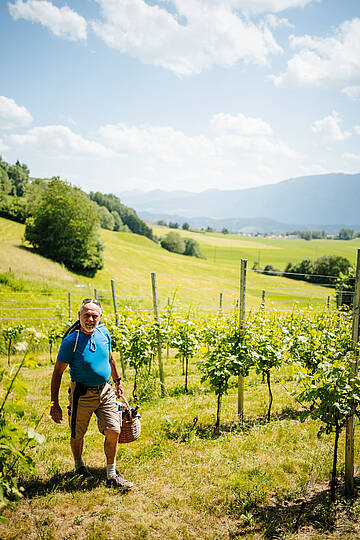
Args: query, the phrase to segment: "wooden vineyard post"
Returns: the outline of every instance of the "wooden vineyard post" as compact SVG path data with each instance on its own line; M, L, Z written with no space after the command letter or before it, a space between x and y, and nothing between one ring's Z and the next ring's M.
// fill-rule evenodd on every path
M113 304L115 316L116 326L118 326L118 317L117 302L116 297L115 282L112 278L111 280L112 295L113 303Z
M117 307L116 292L115 286L115 282L112 278L111 282L112 294L114 311L115 315L115 323L117 327L119 324L119 320ZM126 380L126 376L125 365L123 355L121 351L120 352L120 356L122 372L123 379ZM95 297L97 300L97 289L94 289Z
M170 351L169 342L167 338L167 353L166 358L167 356L167 362L169 359L169 355ZM170 307L170 299L168 296L167 307L168 305L168 311Z
M97 301L98 299L98 293L96 288L94 288L94 297Z
M338 298L338 308L340 308L342 306L343 302L343 281L342 279L339 287Z
M242 332L243 325L245 318L245 309L246 287L246 277L247 259L241 259L240 285L240 290L239 313L239 332ZM244 395L244 377L239 373L238 380L238 419L239 423L243 423Z
M223 294L224 293L220 292L219 297L219 308L220 312L222 310L223 300Z
M152 287L153 303L154 315L156 323L157 347L159 368L159 372L161 389L161 397L165 397L165 383L163 366L162 357L161 338L160 331L160 324L158 306L157 290L156 279L156 273L152 271L151 275Z
M345 458L345 494L350 497L354 495L354 441L355 417L353 413L348 419L346 427ZM352 375L357 375L358 371L359 355L358 349L359 333L360 309L360 248L357 251L357 260L355 284L355 291L353 303L352 345L354 354L352 365Z
M262 295L261 308L264 312L265 308L265 299L266 291L264 290L262 290Z
M68 319L70 322L71 318L71 292L68 292Z
M120 350L119 352L121 364L123 380L126 380L126 374L124 358L122 351Z

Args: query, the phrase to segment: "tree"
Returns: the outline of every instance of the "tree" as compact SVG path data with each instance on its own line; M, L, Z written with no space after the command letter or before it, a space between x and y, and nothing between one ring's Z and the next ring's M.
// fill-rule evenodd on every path
M185 248L184 255L193 256L199 258L204 258L200 250L200 246L196 240L189 238L184 239L185 244Z
M24 196L26 203L26 215L24 221L28 216L32 215L32 213L37 201L42 193L47 189L47 185L42 179L36 178L31 183L27 184L25 189Z
M160 241L161 246L171 252L177 253L179 254L183 254L185 250L185 243L183 239L180 235L181 234L171 231Z
M169 222L168 227L169 225L169 228L175 229L179 229L179 224L176 222Z
M331 255L327 256L323 256L315 260L313 266L313 273L317 275L312 277L311 282L319 282L327 284L334 284L337 280L333 278L339 277L342 275L347 275L351 266L350 262L347 258L340 256ZM329 276L328 278L324 276Z
M352 229L342 228L339 232L337 238L337 239L342 240L350 240L354 238L354 230Z
M264 274L271 275L275 275L279 273L279 272L273 265L269 264L267 264L264 268L262 272Z
M300 236L301 236L302 239L309 241L311 240L313 236L312 237L312 232L310 231L303 231Z
M115 220L113 216L105 206L104 206L99 207L100 226L104 229L110 230L114 230L115 222Z
M16 164L9 167L7 173L10 180L12 184L12 188L13 194L20 197L24 195L25 188L29 181L29 170L27 166L17 161Z
M9 194L11 190L11 183L8 176L7 172L2 168L0 166L0 195L7 194Z
M190 226L188 222L184 222L182 225L182 229L185 230L189 230Z
M289 278L301 280L308 280L309 275L315 273L314 271L313 264L310 259L307 258L296 264L289 262L286 267L284 272L284 276Z
M224 227L221 232L225 235L225 234L229 234L229 230L225 227Z
M90 192L90 199L92 200L100 206L105 206L112 214L115 220L115 226L114 230L124 230L122 225L126 225L133 233L142 235L147 237L153 239L152 229L143 221L139 218L134 210L123 205L118 197L113 194L104 194L100 192ZM117 218L113 212L117 212L118 216Z
M99 238L99 217L96 205L90 201L88 197L83 191L57 179L55 179L47 185L47 189L40 196L33 211L33 215L26 220L25 239L32 244L39 253L54 260L64 264L73 271L83 273L90 276L94 276L97 270L103 267L103 259L102 254L103 246Z
M114 220L114 226L113 230L116 231L120 231L126 229L127 231L130 230L126 227L125 227L123 222L119 214L116 210L112 210L111 214Z

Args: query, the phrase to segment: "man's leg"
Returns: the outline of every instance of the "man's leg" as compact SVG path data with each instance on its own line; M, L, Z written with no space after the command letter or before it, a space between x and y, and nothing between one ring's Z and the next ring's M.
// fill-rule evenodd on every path
M83 443L83 438L77 439L76 439L72 437L71 436L70 441L71 448L74 458L75 461L82 459Z
M118 444L119 432L109 429L105 429L104 432L105 438L104 445L104 449L106 457L107 463L107 485L110 487L114 487L124 489L129 489L133 486L133 482L130 482L119 476L116 470L116 456L117 448Z
M83 439L87 429L93 410L96 408L98 400L97 396L95 396L95 401L91 392L85 387L79 383L71 382L69 397L69 423L71 431L70 445L74 459L75 469L77 473L87 480L92 478L92 474L88 471L82 458L83 446Z
M116 455L119 435L121 428L121 418L114 390L111 384L106 384L101 394L99 407L95 412L98 418L98 429L105 437L104 448L107 464L107 485L110 487L117 487L123 489L130 489L134 484L125 480L119 476L116 470Z
M104 449L106 457L107 463L107 478L108 480L112 478L116 477L116 456L117 448L118 444L119 432L109 429L105 429L104 432L105 437L104 444Z
M76 473L80 475L85 479L92 479L93 477L86 467L84 462L82 458L83 444L83 438L77 439L70 437L70 444L74 459Z
M107 465L111 465L111 464L115 463L117 448L118 444L119 432L108 429L105 429L104 432L105 437L104 446L105 456L106 454Z

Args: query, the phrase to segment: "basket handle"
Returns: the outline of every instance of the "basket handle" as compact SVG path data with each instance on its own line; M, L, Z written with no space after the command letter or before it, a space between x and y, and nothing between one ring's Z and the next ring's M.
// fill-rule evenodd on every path
M118 397L122 400L123 400L126 405L129 412L129 414L132 420L132 415L131 408L128 401L127 400L124 394L122 394Z

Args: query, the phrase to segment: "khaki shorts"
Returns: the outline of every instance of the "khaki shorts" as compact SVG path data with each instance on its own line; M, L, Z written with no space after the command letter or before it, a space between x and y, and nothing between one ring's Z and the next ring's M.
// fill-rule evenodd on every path
M94 412L98 419L98 429L103 434L105 429L109 429L120 433L121 427L121 417L116 400L116 396L112 385L108 382L99 387L87 387L79 383L71 381L69 389L69 404L68 408L69 424L71 431L71 437L75 439L83 438L87 430L91 416Z

